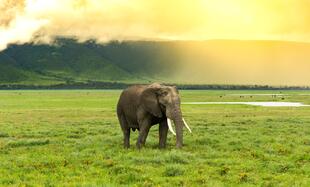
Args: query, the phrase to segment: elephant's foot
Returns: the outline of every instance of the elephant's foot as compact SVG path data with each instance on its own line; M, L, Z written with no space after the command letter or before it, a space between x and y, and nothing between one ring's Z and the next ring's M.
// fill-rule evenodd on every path
M143 140L142 140L138 138L136 145L137 149L140 149L145 146L145 142L147 141Z
M122 146L126 149L129 149L130 147L130 145L129 144L125 144Z
M159 147L161 149L165 149L166 147L165 143L164 145L160 144Z
M181 149L183 145L183 143L177 143L176 146L176 148Z
M138 142L136 144L136 148L139 149L141 149L143 146L143 144Z

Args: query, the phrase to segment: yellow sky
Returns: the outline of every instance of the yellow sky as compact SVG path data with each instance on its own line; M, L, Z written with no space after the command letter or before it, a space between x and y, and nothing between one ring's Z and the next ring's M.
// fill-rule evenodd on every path
M92 39L102 42L113 40L197 40L222 39L245 40L276 40L306 42L310 42L310 0L0 0L0 51L4 49L10 44L15 43L40 42L52 42L56 36L73 37L81 41ZM242 43L236 42L233 47L225 43L218 48L192 45L186 46L180 55L188 54L184 59L184 72L189 73L192 68L192 75L198 76L195 80L207 82L254 84L292 84L304 85L309 83L309 46L297 48L294 43L287 46L267 42L261 49L262 44L252 44L248 47L243 47ZM196 62L191 61L194 53L196 57L201 55L201 60ZM198 63L198 69L193 68L193 63ZM191 59L186 63L186 58ZM280 51L278 55L274 53ZM234 51L231 55L229 51ZM252 49L246 52L248 48Z
M101 41L117 40L156 39L191 40L221 39L274 40L284 40L310 42L310 0L304 0L50 0L0 0L0 49L5 48L8 43L23 43L36 39L48 41L55 36L72 36L83 40L92 38Z

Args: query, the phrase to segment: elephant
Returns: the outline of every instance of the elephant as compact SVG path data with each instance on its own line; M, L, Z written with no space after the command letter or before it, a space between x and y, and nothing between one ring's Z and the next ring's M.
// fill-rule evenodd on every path
M124 137L123 142L124 148L130 148L130 130L134 131L139 130L139 135L135 146L139 149L144 146L150 129L154 124L159 124L159 147L165 149L166 145L168 129L176 136L176 148L182 148L183 144L183 125L191 132L192 132L188 125L182 116L180 105L181 103L178 89L174 86L167 86L156 83L148 85L138 85L130 86L121 93L117 106L117 114L121 129ZM176 134L173 129L171 120L173 121L176 127Z

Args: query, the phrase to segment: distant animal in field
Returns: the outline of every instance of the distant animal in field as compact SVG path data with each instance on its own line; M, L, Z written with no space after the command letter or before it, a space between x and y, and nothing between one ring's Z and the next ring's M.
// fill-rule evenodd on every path
M136 131L136 129L140 132L136 144L137 148L139 149L144 146L150 129L154 124L159 124L159 147L165 149L166 145L168 129L176 136L176 147L180 149L183 145L183 125L191 132L191 130L182 116L180 105L181 103L179 93L176 87L172 86L166 86L156 83L148 85L140 85L132 86L126 89L121 94L117 106L117 114L124 138L123 142L125 148L130 148L130 130ZM172 127L172 120L176 127L176 134Z

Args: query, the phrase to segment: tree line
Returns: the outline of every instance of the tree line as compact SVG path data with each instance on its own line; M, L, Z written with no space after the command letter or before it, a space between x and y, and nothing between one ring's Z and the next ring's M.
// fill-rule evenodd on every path
M76 82L66 83L51 85L30 85L8 84L4 84L0 85L0 90L8 90L39 89L56 89L54 90L61 89L123 89L129 87L127 86L136 85L135 83L110 82L103 82L89 81L87 82ZM172 85L177 86L181 90L310 90L310 86L280 86L260 85L226 85L214 84L210 85L206 84L170 84L170 83L166 85Z

